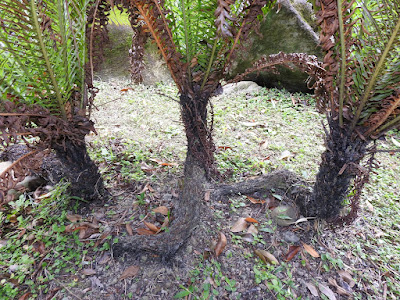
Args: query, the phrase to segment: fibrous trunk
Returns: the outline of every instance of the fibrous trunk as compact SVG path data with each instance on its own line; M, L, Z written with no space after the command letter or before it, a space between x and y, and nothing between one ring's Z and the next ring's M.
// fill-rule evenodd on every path
M365 156L367 143L357 136L355 137L350 136L344 129L340 128L337 121L330 119L329 124L330 130L326 138L326 150L322 155L322 159L311 197L305 203L298 203L301 211L304 216L313 216L325 219L338 217L343 206L343 203L349 191L350 186L356 174L361 160Z
M102 199L106 194L106 192L102 178L95 163L89 157L84 139L81 141L71 141L66 139L64 143L52 145L52 147L55 151L56 155L56 162L52 161L45 161L44 164L57 164L58 166L52 168L54 172L54 168L58 171L48 174L53 178L49 178L52 182L56 183L64 178L71 183L69 189L70 194L88 201Z
M181 112L187 139L188 155L190 155L203 167L206 172L207 178L216 173L215 167L214 154L215 148L212 137L212 124L210 129L208 126L207 119L207 106L209 102L209 97L197 95L193 96L188 94L182 94L180 97Z

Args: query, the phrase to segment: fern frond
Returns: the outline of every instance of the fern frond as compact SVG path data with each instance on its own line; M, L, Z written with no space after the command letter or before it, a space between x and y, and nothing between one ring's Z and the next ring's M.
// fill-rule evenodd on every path
M0 25L0 48L7 60L7 64L2 66L4 74L9 74L2 79L0 87L4 94L12 90L14 95L18 94L18 102L30 104L37 104L49 109L54 114L67 118L66 103L72 99L72 92L83 89L85 56L86 51L84 38L86 21L85 12L89 0L72 0L64 1L60 0L54 1L46 0L38 2L34 0L27 0L17 1L8 0L0 2L0 17L2 21Z

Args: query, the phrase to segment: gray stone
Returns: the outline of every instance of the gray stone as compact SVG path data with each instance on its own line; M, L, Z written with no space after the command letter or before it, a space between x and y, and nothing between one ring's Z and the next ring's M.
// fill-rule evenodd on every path
M305 53L323 58L321 50L318 46L318 36L311 26L315 26L311 4L304 0L279 0L280 5L276 5L265 17L261 24L260 30L261 36L254 32L249 35L248 41L244 43L244 47L240 50L236 59L233 63L229 77L233 77L251 66L253 62L259 59L264 55L269 55L278 53L281 51L287 53ZM262 86L284 88L292 92L297 91L305 92L309 91L306 81L309 76L297 70L292 70L282 67L278 67L279 74L274 74L270 71L251 74L245 78L255 82Z
M289 243L294 243L292 244L299 242L300 240L300 239L296 234L291 231L287 231L283 232L282 236L283 240Z
M258 92L261 88L257 83L250 81L243 81L235 83L227 84L223 86L223 94L224 96L229 95L235 93L251 93Z
M297 209L289 205L283 205L276 207L271 213L271 217L276 221L277 225L282 226L288 226L292 224L296 221L298 217L298 213Z

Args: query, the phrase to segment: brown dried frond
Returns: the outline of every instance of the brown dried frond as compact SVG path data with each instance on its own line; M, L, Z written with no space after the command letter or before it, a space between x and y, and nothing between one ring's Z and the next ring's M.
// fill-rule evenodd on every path
M165 17L166 13L160 5L156 1L146 0L132 0L131 2L135 5L139 12L141 17L146 24L145 28L150 32L162 55L178 88L182 92L184 85L185 71L185 67L181 61L181 57L174 42L168 25L169 25L168 21Z
M242 80L249 74L262 71L266 71L277 72L276 67L278 65L285 66L292 69L295 67L306 73L315 80L314 84L311 88L316 88L319 94L324 93L324 88L322 83L320 79L325 75L325 71L322 67L322 63L318 59L316 56L303 53L291 53L287 54L282 52L278 52L280 53L274 55L264 56L259 60L254 63L253 62L253 66L247 69L242 73L238 75L228 82L237 82Z
M232 21L235 19L231 16L230 9L231 11L230 6L235 2L231 0L218 0L218 3L217 8L215 12L215 24L217 28L217 33L224 37L224 38L233 37L232 28L229 23L228 20Z

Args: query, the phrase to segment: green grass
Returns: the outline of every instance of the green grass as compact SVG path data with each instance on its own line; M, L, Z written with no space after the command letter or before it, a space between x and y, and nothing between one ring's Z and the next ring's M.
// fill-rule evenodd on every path
M61 183L52 190L49 195L42 199L33 199L23 194L15 201L9 202L0 214L1 239L7 244L1 247L0 258L0 269L5 276L1 278L0 299L13 299L26 292L30 292L32 298L37 298L39 294L49 293L49 284L59 275L75 274L82 266L82 259L85 246L80 242L76 232L67 234L65 230L67 225L67 206L74 202L66 195L65 191L68 185Z

